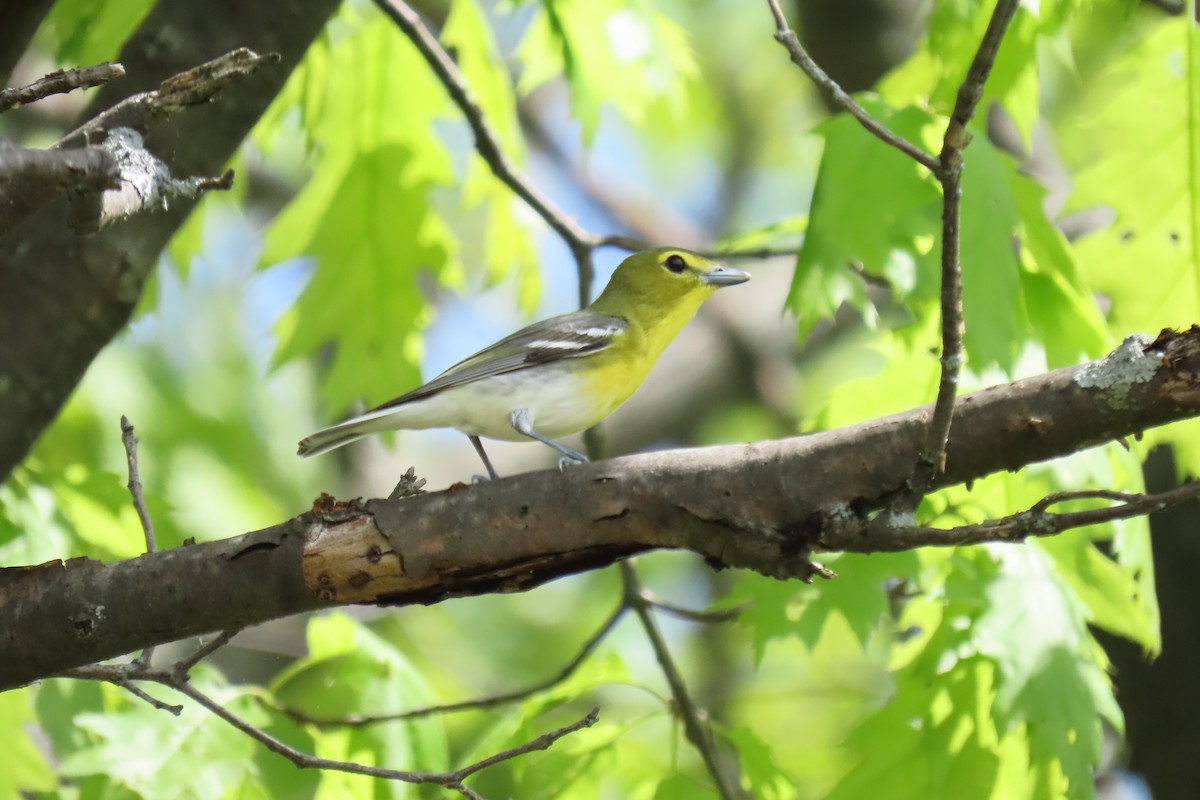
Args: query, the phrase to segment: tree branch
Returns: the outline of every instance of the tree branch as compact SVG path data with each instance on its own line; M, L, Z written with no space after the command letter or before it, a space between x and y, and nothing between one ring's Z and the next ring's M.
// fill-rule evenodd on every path
M1020 0L997 0L991 19L965 79L959 88L955 105L944 136L943 145L935 172L943 188L943 212L941 266L941 372L937 397L927 439L913 477L912 493L907 500L908 507L914 508L931 483L934 474L945 469L946 449L961 370L965 359L963 346L964 324L962 305L962 273L960 257L963 152L971 138L966 126L974 114L1004 35Z
M623 602L609 616L593 635L586 640L575 656L553 676L544 681L522 689L458 702L422 707L400 713L373 715L358 715L336 718L314 717L298 709L287 707L276 707L280 712L299 722L325 727L358 727L387 722L413 719L462 711L492 708L521 700L560 684L572 675L588 658L617 625L629 607Z
M652 603L646 599L642 585L632 564L625 560L620 566L624 589L624 602L637 615L670 689L676 712L682 720L686 737L698 752L722 800L734 800L740 796L739 787L725 775L712 731L705 713L694 702L652 612Z
M59 410L99 350L125 326L162 249L190 212L194 201L180 200L161 213L136 215L87 237L70 236L65 223L71 216L60 197L0 237L0 366L0 419L0 478L8 474ZM138 91L163 91L163 80L239 47L282 56L277 68L263 69L222 90L218 101L202 103L187 114L169 117L147 137L147 147L177 175L218 176L338 4L338 0L289 0L283 3L247 3L242 0L213 0L202 7L191 0L159 0L119 55L129 75L96 89L83 119L90 119ZM164 48L163 31L192 31ZM165 88L181 101L187 96L170 85Z
M145 148L143 138L175 112L208 103L221 91L279 60L277 55L259 56L246 48L241 48L163 81L156 90L129 97L60 139L49 151L0 146L0 178L9 177L13 180L0 180L0 237L12 230L15 225L66 191L73 190L71 224L76 232L90 232L141 211L167 208L168 203L195 199L206 190L231 188L232 171L219 178L174 178L169 167Z
M576 261L581 286L580 306L588 305L586 295L593 278L592 251L605 241L584 230L531 183L522 177L503 151L498 138L485 119L483 110L475 100L464 78L455 64L415 11L402 0L374 0L375 4L412 42L462 113L474 135L476 149L495 175L539 215L566 243Z
M84 559L0 570L0 651L0 690L158 643L344 603L407 604L436 602L448 597L529 589L546 581L654 548L689 548L714 564L749 568L773 577L806 579L830 573L807 559L810 551L833 547L862 553L891 549L880 537L906 535L907 527L883 527L881 514L906 487L933 409L928 406L849 428L771 442L650 453L583 465L567 470L522 474L483 484L399 499L337 504L244 536L163 551L108 565ZM957 405L945 472L935 477L935 489L1081 450L1200 413L1200 326L1182 334L1166 332L1152 343L1131 339L1104 359L966 395ZM1077 514L1064 521L1074 525L1091 521Z
M112 152L102 147L88 147L63 151L21 147L0 140L0 187L0 203L4 204L4 213L0 220L0 235L18 221L50 198L68 190L87 192L97 192L118 187L120 180L120 169ZM36 197L31 202L27 199L32 193Z
M121 63L105 62L92 66L57 70L26 86L0 90L0 113L28 104L52 95L70 92L80 88L88 88L101 85L114 78L125 75L125 71Z
M873 117L847 93L809 56L790 27L777 0L767 0L776 24L776 40L786 48L792 61L822 90L833 103L847 111L869 132L885 143L901 151L935 174L939 172L940 165L937 158L893 132Z
M599 708L593 708L587 715L573 723L555 729L534 739L453 771L439 772L396 770L318 757L296 749L236 714L190 683L187 671L212 650L196 659L182 661L168 669L157 669L135 663L116 665L94 665L75 668L59 677L110 682L123 688L157 708L179 716L184 707L164 704L135 685L135 681L150 682L165 686L189 698L213 714L275 753L289 760L298 767L336 771L416 784L431 784L444 786L472 798L480 798L478 794L464 786L462 782L475 773L494 765L534 751L547 749L564 736L595 724L598 720Z

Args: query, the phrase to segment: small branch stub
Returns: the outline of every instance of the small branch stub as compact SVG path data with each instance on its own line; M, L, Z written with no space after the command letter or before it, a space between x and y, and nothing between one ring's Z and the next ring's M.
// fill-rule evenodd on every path
M0 90L0 114L56 94L68 93L77 89L99 86L126 73L121 63L106 62L92 66L59 70L49 74L27 86Z

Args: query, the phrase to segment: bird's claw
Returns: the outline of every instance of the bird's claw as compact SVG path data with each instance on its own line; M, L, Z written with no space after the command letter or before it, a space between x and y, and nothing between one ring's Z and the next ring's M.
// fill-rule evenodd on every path
M576 465L589 463L589 459L581 455L577 456L563 455L558 461L558 468L560 472L565 471L566 467Z

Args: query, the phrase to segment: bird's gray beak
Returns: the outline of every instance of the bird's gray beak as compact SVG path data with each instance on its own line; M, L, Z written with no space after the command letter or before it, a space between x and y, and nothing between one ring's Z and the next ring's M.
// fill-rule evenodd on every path
M714 269L703 274L703 279L709 284L719 288L739 284L749 280L752 276L747 272L723 265L719 265Z

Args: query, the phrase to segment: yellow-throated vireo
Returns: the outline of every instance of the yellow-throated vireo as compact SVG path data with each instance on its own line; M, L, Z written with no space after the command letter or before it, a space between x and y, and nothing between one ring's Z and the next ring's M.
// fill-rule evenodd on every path
M370 434L387 430L453 427L468 436L492 478L498 477L478 437L512 441L538 440L564 454L559 464L587 462L587 457L551 438L585 430L608 416L638 388L661 353L715 289L748 281L750 275L679 248L656 248L631 255L618 266L604 291L586 309L536 322L452 366L430 382L369 411L301 440L298 452L302 457L320 454Z

